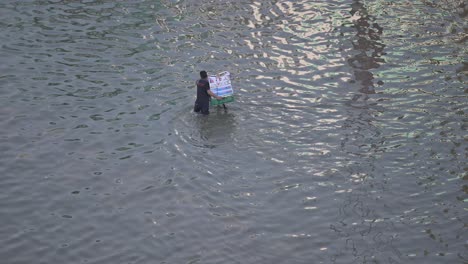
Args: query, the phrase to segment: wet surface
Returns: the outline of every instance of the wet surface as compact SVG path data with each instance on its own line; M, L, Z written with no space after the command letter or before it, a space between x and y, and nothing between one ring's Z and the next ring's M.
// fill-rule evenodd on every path
M467 8L462 1L217 1L202 4L195 1L6 1L0 4L0 257L8 263L437 263L467 263L467 254L468 104L466 48ZM191 113L199 70L211 72L231 71L237 100L227 110L212 108L210 116L204 117Z

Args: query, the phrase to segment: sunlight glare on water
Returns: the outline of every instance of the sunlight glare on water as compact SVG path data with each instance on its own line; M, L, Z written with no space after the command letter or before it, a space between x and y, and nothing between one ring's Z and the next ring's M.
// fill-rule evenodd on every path
M0 258L9 263L367 263L464 263L468 262L466 226L467 212L468 91L467 87L466 4L460 0L388 1L346 0L324 1L200 1L6 0L0 3L0 250ZM229 110L213 107L207 118L193 113L196 80L201 69L213 74L223 71L231 72L236 101L227 105Z

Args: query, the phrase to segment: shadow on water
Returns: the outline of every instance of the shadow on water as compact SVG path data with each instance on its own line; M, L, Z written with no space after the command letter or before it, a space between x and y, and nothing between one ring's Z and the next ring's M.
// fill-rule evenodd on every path
M352 67L355 78L360 83L360 92L367 94L371 94L375 93L373 80L375 75L369 70L378 68L380 63L386 62L380 57L384 54L383 51L385 45L381 43L380 38L383 28L376 23L374 17L368 14L368 12L363 3L359 1L354 1L350 12L352 16L357 18L354 22L354 27L357 31L356 38L352 43L354 50L359 53L348 59L348 64Z
M376 22L376 18L370 14L364 4L357 0L351 4L351 13L353 21L353 27L356 31L355 37L351 40L353 51L356 53L347 60L352 69L355 79L358 83L359 89L354 95L346 104L351 107L348 111L348 117L344 122L343 126L345 137L341 144L342 150L349 149L348 154L364 157L371 157L370 152L376 151L376 148L381 142L379 129L374 125L375 117L375 109L378 105L374 102L369 102L369 94L376 94L374 82L374 73L370 70L379 68L381 64L386 61L380 57L385 54L384 52L385 44L382 43L381 36L383 32L383 28Z
M345 244L345 250L354 257L354 261L365 263L374 259L387 260L391 263L398 263L402 255L392 244L396 238L388 234L394 232L392 224L376 222L379 217L375 212L386 211L379 206L377 193L381 193L384 188L384 180L379 179L378 165L379 157L378 153L383 141L380 129L375 124L375 104L370 101L370 95L376 94L372 70L379 68L381 63L386 62L381 57L384 53L385 45L380 41L383 29L379 24L375 22L376 18L370 14L365 5L359 1L353 1L350 12L355 34L351 41L354 54L347 60L352 69L358 88L353 97L345 104L349 107L347 111L347 117L342 127L342 135L341 148L346 154L350 162L342 172L347 185L349 189L345 195L339 209L339 215L337 223L329 227L339 235ZM331 257L333 261L340 261L340 257L336 255Z
M196 125L195 129L197 129L201 139L212 147L214 147L225 144L231 141L236 127L235 118L234 113L230 112L219 107L214 107L214 109L212 108L210 116L197 116L200 117L196 119Z
M210 115L206 116L191 112L192 108L188 109L185 109L184 114L181 114L180 118L180 122L175 122L175 126L174 129L176 134L183 142L188 143L196 147L212 149L232 142L233 137L236 129L236 116L232 110L225 110L221 107L211 107L210 111Z

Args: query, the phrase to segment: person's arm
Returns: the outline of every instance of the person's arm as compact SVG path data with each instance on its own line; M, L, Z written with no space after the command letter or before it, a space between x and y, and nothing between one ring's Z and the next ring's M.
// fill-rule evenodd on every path
M209 88L207 91L209 95L219 100L223 99L223 97L218 96L213 93Z

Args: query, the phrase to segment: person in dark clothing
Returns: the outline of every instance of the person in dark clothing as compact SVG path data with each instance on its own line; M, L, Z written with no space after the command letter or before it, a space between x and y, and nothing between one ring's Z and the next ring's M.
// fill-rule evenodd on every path
M201 79L200 79L196 82L197 88L197 98L195 102L194 111L195 112L207 115L209 114L209 106L211 97L213 97L221 101L222 97L215 95L210 89L210 85L208 80L208 76L206 71L201 71L200 74Z

